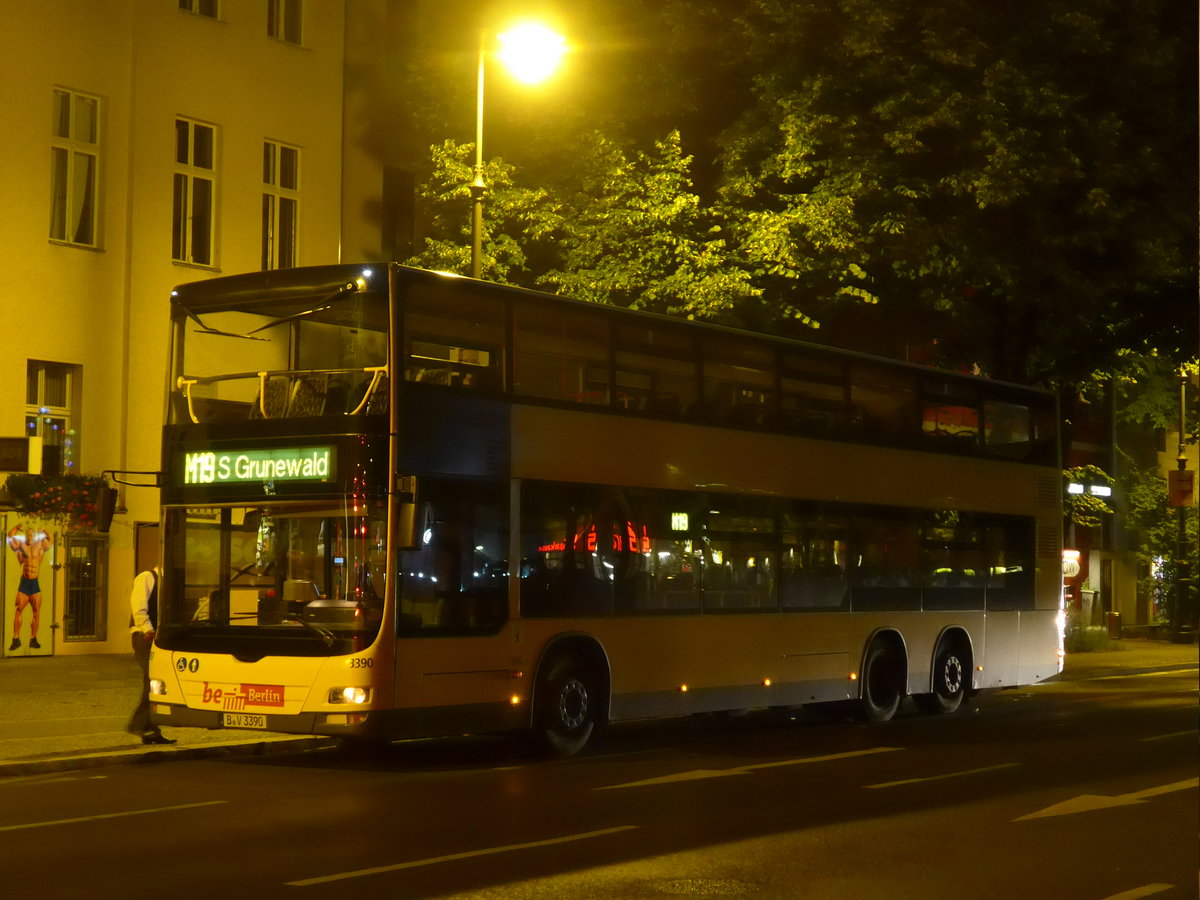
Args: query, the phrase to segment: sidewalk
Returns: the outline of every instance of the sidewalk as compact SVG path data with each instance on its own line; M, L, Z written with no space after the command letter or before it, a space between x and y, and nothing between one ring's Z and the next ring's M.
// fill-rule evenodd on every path
M125 726L138 699L140 674L131 654L0 659L0 777L87 768L114 764L223 755L281 752L332 745L332 738L170 727L163 732L178 742L170 746L143 746L138 737L125 733ZM1123 640L1114 642L1112 650L1069 655L1063 672L1053 680L1078 680L1159 670L1198 669L1198 646L1153 640Z
M333 744L332 738L189 728L163 728L165 735L178 741L175 745L147 746L124 730L139 697L141 674L131 654L100 654L94 655L21 658L0 658L0 777L79 769L115 764L222 755L281 752Z

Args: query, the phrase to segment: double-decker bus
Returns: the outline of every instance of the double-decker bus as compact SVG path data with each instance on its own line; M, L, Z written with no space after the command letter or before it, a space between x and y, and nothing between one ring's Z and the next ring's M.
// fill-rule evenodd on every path
M1050 392L793 341L386 264L302 268L217 278L178 287L171 295L172 347L162 461L163 561L159 626L151 669L152 717L158 725L245 729L377 739L527 730L560 755L579 751L600 724L636 719L854 700L869 720L889 720L906 696L929 712L952 712L972 690L1034 683L1061 671L1060 482L1056 400Z

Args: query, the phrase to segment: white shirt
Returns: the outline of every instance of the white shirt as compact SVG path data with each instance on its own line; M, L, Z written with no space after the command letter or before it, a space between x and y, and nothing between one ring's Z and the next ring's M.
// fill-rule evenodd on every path
M130 596L131 622L130 632L148 634L154 631L149 615L149 608L150 598L156 586L156 580L161 583L161 573L158 567L154 567L153 576L150 571L144 571L138 574L134 581Z

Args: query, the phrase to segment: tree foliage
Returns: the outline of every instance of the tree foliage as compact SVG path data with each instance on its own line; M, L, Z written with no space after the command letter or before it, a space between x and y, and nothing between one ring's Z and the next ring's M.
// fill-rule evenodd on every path
M798 5L779 0L755 0L734 18L730 51L754 56L746 114L722 135L723 194L743 250L768 275L785 278L820 313L842 295L864 291L881 300L873 315L910 344L937 337L942 354L1014 380L1076 383L1119 348L1158 349L1173 356L1195 347L1194 96L1180 76L1194 68L1194 11L1167 0L1053 0L1037 4L949 0L914 5L837 0Z
M484 214L482 268L484 277L520 285L545 287L577 299L713 319L729 312L739 300L755 295L746 272L733 262L718 224L705 213L691 188L688 159L682 152L677 132L655 143L653 151L628 155L612 140L593 132L578 153L579 182L573 191L523 188L514 185L512 167L496 159L486 164L484 178L489 187ZM408 262L425 267L462 273L470 269L469 189L473 174L468 158L474 147L447 142L433 148L434 171L421 190L430 226L423 251Z
M912 4L841 0L661 0L579 0L564 26L586 37L555 108L500 94L506 117L489 119L493 143L520 166L489 160L490 193L485 221L487 276L582 297L791 333L896 355L924 347L931 361L1018 381L1079 387L1097 372L1149 378L1141 361L1155 357L1174 365L1196 356L1196 8L1176 0L937 1ZM467 145L439 143L426 189L428 244L416 261L463 272L469 219ZM419 80L427 122L472 81L457 71L447 93L436 91L437 64L463 53L437 55Z

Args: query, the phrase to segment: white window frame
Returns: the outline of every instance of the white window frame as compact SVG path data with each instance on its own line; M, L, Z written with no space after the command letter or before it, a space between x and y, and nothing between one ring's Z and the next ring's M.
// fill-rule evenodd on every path
M175 161L173 183L172 256L174 262L216 269L216 238L219 144L219 130L217 126L178 115L175 120ZM206 131L210 137L208 166L203 159L197 161L197 136ZM180 147L180 128L186 128L186 146ZM205 189L208 193L207 204L202 202Z
M47 446L61 446L60 464L62 473L76 472L79 450L75 411L76 399L79 381L80 367L69 364L35 360L27 361L26 436L42 439L43 449ZM51 405L47 402L46 376L51 370L65 376L63 403ZM47 429L56 421L63 421L62 433L58 435L47 433Z
M300 147L266 139L263 146L262 245L261 263L264 270L290 268L298 264L299 217L300 209ZM281 161L285 153L294 154L294 170L291 184L283 183Z
M99 201L101 117L101 99L97 96L55 86L53 90L51 140L51 187L49 237L54 242L94 248L99 246L99 219L97 207ZM94 105L91 134L81 134L77 112L85 102ZM63 102L66 107L66 122L62 123L58 115Z
M302 46L303 34L303 0L267 0L267 21L268 35L278 40L298 46Z

